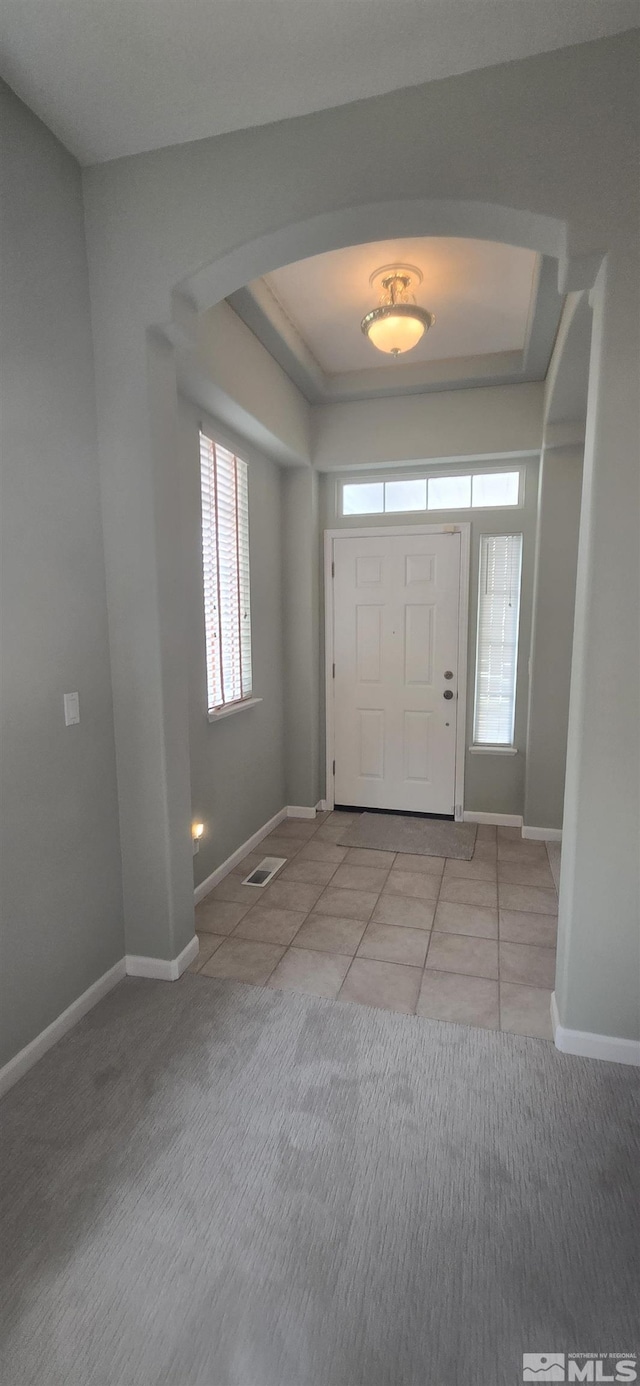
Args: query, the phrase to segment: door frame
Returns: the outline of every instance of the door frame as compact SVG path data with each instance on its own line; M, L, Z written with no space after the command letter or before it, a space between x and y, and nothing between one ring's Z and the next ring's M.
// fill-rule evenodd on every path
M334 543L338 539L393 537L459 533L461 537L460 556L458 621L458 685L455 760L454 811L455 821L462 821L464 810L464 784L466 745L467 669L471 527L470 521L454 524L401 525L330 529L324 531L325 667L325 766L326 774L325 801L328 809L333 809L335 802L335 783L333 769L335 746L334 685L333 673L334 655L334 596L333 577Z

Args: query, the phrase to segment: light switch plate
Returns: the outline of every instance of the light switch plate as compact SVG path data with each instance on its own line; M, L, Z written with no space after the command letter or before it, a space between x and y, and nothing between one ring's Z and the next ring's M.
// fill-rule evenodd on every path
M64 693L64 703L65 725L69 726L80 723L79 699L79 695L76 690L75 692Z

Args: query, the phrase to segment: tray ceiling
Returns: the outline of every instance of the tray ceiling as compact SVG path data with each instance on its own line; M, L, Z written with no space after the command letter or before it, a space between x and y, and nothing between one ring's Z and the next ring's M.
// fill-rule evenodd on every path
M424 281L416 291L417 303L435 313L437 322L408 356L396 363L400 368L408 361L439 361L455 357L523 350L529 318L537 257L533 251L483 241L427 238L422 239L357 246L314 257L281 269L267 276L266 282L302 336L324 372L329 375L390 365L388 360L364 336L360 328L361 319L379 300L369 285L369 277L377 267L401 259L421 269Z
M447 388L544 378L561 310L555 264L526 249L479 240L424 237L354 246L288 265L252 283L230 297L229 303L312 401ZM417 266L424 277L415 294L418 303L436 314L436 322L416 348L395 360L377 350L360 330L361 318L379 301L368 280L378 267L397 261Z

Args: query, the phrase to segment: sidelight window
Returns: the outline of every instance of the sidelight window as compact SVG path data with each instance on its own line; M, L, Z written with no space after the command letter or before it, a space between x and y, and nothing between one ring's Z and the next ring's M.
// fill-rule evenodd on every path
M514 535L481 535L480 547L474 727L474 741L475 745L512 746L514 735L522 553L522 534Z
M252 668L249 552L248 477L247 463L200 431L201 494L202 502L202 535L207 685L209 714L214 714L250 699L252 692Z

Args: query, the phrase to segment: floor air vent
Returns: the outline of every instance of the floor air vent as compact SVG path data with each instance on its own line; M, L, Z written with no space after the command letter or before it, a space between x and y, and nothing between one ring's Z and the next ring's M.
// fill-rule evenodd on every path
M285 864L287 859L272 857L265 857L262 861L242 882L243 885L249 885L261 887L265 887Z

